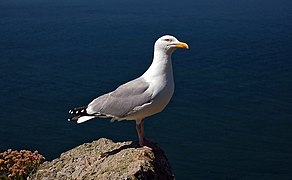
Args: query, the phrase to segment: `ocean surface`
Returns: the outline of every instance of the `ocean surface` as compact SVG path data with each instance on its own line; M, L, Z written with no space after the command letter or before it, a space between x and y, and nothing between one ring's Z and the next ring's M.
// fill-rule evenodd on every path
M0 0L0 152L9 148L37 150L49 160L57 157L63 152L81 144L105 137L118 141L137 140L134 120L110 123L109 119L96 119L80 125L67 122L68 110L73 107L85 105L99 95L115 89L119 85L139 76L148 68L152 59L153 45L157 38L165 34L171 34L190 45L190 50L177 50L173 56L173 63L176 87L174 96L166 109L161 113L146 119L146 136L157 143L165 150L177 179L258 179L292 179L292 0L181 0L141 1L93 0Z

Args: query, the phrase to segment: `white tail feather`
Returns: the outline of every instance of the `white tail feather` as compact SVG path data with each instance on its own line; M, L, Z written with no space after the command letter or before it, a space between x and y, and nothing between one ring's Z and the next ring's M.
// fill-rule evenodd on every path
M82 116L78 118L77 123L79 123L77 124L82 123L91 119L95 118L95 116Z

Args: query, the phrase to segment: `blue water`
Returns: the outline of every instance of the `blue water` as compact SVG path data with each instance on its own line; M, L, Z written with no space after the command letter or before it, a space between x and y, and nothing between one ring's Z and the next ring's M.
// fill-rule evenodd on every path
M110 138L115 141L136 140L135 122L127 121L111 123L103 119L90 121L80 125L67 122L68 110L73 107L84 105L97 96L114 89L122 83L139 76L148 68L152 59L153 42L163 34L172 34L190 45L190 50L177 50L173 57L173 62L176 86L174 97L168 107L161 113L146 120L146 136L157 143L165 150L177 179L292 179L292 7L292 0L274 0L184 0L178 1L170 0L137 2L133 0L124 1L106 0L99 1L63 0L54 1L46 0L1 0L0 6L0 150L11 149L37 149L49 160L58 157L61 153L78 145L104 137Z

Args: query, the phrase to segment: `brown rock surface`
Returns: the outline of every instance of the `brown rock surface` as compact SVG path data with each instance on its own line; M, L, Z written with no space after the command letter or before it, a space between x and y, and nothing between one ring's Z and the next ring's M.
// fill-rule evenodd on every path
M32 175L29 179L40 179L44 180L57 179L95 179L99 180L106 179L157 179L174 179L169 163L162 149L155 145L152 146L152 149L145 147L137 147L137 143L130 142L119 142L115 143L108 139L102 138L91 143L86 143L61 154L60 157L50 162L44 162L39 168L36 173Z

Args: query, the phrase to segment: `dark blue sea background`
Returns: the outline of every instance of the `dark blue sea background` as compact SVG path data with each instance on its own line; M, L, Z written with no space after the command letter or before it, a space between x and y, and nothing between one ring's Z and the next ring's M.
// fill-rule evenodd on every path
M63 152L86 142L90 142L104 137L119 141L137 140L134 120L110 123L108 119L97 119L78 125L67 121L69 108L85 105L99 95L115 89L119 85L139 76L146 70L152 61L153 45L157 38L165 34L171 34L190 45L190 50L177 50L173 56L173 63L176 87L174 96L165 110L161 113L146 119L146 136L164 149L177 179L279 179L284 180L292 178L292 0L179 0L143 1L127 0L123 1L111 0L0 0L0 152L9 148L37 150L49 160L56 158Z

